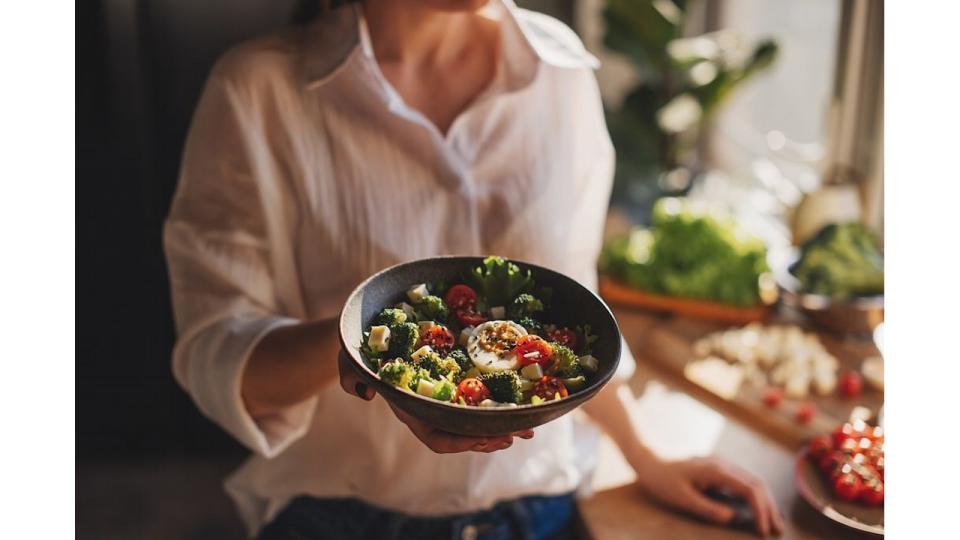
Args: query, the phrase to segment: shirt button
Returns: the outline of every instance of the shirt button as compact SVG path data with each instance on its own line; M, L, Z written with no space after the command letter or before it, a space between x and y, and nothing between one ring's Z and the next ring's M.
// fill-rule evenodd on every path
M461 535L462 540L476 540L478 533L477 527L473 525L469 524L464 526L462 530Z

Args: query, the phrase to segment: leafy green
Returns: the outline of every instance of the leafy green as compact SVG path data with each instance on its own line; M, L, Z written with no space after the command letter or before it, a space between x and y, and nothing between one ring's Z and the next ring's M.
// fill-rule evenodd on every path
M760 240L744 234L732 220L696 209L683 199L665 198L659 200L654 208L652 229L635 229L628 237L615 239L606 244L600 258L601 271L633 287L655 293L673 296L711 300L733 305L747 306L759 303L759 277L769 270L766 260L766 248Z
M884 287L883 257L875 239L869 230L860 223L852 222L840 224L831 224L820 230L816 236L804 243L801 249L801 258L789 269L799 280L804 291L839 298L883 294Z
M530 270L525 271L515 264L497 256L490 256L485 259L481 265L472 269L466 279L484 300L488 306L507 306L520 294L531 291L535 285Z

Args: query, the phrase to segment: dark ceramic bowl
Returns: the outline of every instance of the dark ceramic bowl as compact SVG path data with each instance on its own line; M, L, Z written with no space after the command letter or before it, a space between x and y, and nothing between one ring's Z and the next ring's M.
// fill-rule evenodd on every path
M608 307L597 295L567 276L535 265L514 261L522 269L530 269L538 285L552 287L553 295L547 319L558 324L571 326L589 324L598 338L593 345L593 354L599 361L599 370L590 376L588 387L566 398L537 405L524 405L508 408L492 408L470 407L446 403L401 390L380 380L363 359L359 351L364 330L383 308L405 300L405 291L414 284L441 281L453 284L460 282L469 269L482 264L482 257L438 257L405 263L388 268L372 276L358 286L347 299L340 317L339 326L341 346L361 379L395 407L427 423L445 431L470 436L493 436L534 428L568 413L591 398L609 381L618 366L621 350L621 338L618 326Z

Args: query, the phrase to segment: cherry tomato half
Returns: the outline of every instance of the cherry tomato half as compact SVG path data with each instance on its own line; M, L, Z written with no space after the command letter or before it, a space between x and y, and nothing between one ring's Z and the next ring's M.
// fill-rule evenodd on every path
M859 373L855 371L847 371L839 378L838 387L841 394L846 397L854 397L859 395L862 391L863 381Z
M859 500L865 504L872 506L881 506L884 502L884 485L882 481L874 481L863 486L860 493Z
M855 438L847 438L839 445L838 450L845 454L850 455L860 453L859 439Z
M797 422L803 424L807 424L811 422L816 412L816 405L810 401L805 401L798 406L795 417Z
M467 307L475 308L477 301L477 294L470 286L459 284L451 287L447 292L444 298L444 302L450 309L455 311Z
M824 456L830 453L833 449L833 443L829 435L822 435L813 439L809 445L807 453L811 460L817 462Z
M548 333L549 339L555 342L565 346L571 349L576 350L578 342L578 338L576 332L566 327L558 328Z
M832 433L833 440L836 447L840 447L846 439L853 438L858 439L862 434L862 429L859 424L855 425L852 423L847 422L842 425Z
M549 361L553 353L553 347L543 339L538 336L532 335L521 336L517 339L513 350L522 365L539 364L543 367Z
M483 382L476 378L466 378L458 384L456 393L454 397L454 401L458 402L461 397L464 401L467 405L478 405L484 400L490 398L490 391Z
M782 402L784 395L784 391L782 388L771 386L765 390L762 400L767 407L776 408Z
M846 501L852 501L857 499L860 495L862 490L863 484L860 478L855 473L845 473L838 477L833 484L833 489L836 496L840 499Z
M532 393L547 401L555 399L555 395L559 394L562 399L568 396L568 391L561 380L556 377L545 375L533 385Z
M451 331L443 326L437 325L420 333L420 346L428 345L442 357L444 357L452 351L455 343L455 339Z
M465 307L458 309L453 313L462 326L476 326L488 321L488 318L478 312L472 307Z
M838 473L845 463L846 464L849 460L842 452L832 451L820 458L818 465L819 469L828 477L832 477Z

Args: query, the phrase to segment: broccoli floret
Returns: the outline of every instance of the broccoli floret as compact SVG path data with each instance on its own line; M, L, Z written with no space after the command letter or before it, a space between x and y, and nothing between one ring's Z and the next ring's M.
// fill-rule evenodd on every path
M513 319L517 319L530 316L536 313L543 311L544 307L541 301L529 293L523 293L515 298L509 307L509 316Z
M448 310L441 297L430 295L424 297L417 306L423 320L446 321L448 314Z
M392 308L386 308L380 312L376 318L375 324L380 325L393 326L405 323L407 320L407 315L402 309Z
M540 322L528 316L520 318L515 322L526 329L528 333L535 335L543 335L543 326Z
M456 360L448 357L441 359L437 353L431 352L415 363L419 367L425 369L429 372L432 379L454 379L460 374L461 370Z
M413 323L401 323L390 328L391 334L387 354L387 356L392 357L409 358L412 353L416 350L419 339L419 332L418 325Z
M457 348L452 350L448 356L449 359L453 359L459 367L461 372L464 373L468 371L474 367L474 363L463 349Z
M379 369L378 374L381 380L397 387L409 387L416 374L416 369L412 366L398 359L386 363Z
M443 401L452 401L454 395L457 387L450 381L442 378L435 386L433 397L435 399Z
M558 343L550 343L553 349L552 358L552 364L554 375L560 378L574 378L582 375L582 370L577 356L571 349Z
M520 387L521 380L515 371L509 370L482 375L480 379L487 387L493 400L503 403L519 403L522 398Z

